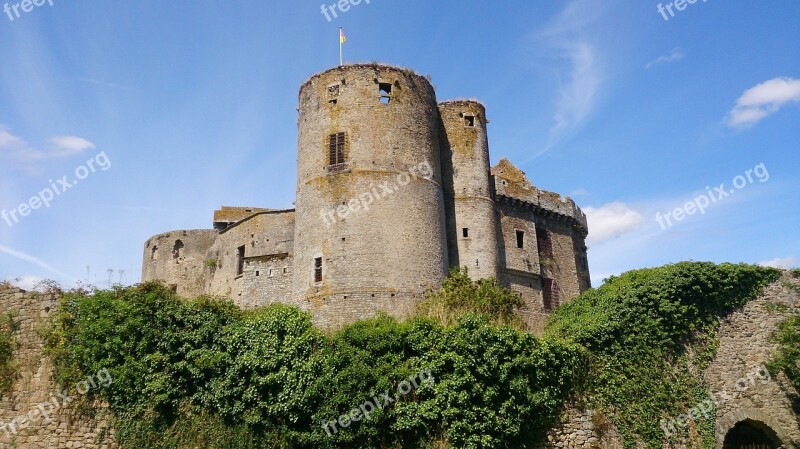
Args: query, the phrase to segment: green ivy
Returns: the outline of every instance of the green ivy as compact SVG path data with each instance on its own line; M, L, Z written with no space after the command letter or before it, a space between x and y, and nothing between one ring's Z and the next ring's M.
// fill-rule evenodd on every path
M686 413L688 409L710 398L708 388L704 385L701 374L714 355L717 347L715 333L721 316L755 298L766 284L777 279L781 273L774 269L743 265L686 262L653 269L636 270L609 279L600 288L591 290L556 311L549 319L547 333L572 340L589 350L593 356L585 394L603 414L609 415L622 434L626 447L633 448L640 439L648 448L662 448L665 433L658 423ZM694 424L706 447L714 447L713 422L707 419Z
M11 314L0 315L0 394L10 390L17 375L17 369L12 359L13 353L16 346L13 336L16 329L15 323Z
M788 377L798 392L800 392L800 316L794 316L780 324L772 340L779 344L779 350L769 365L768 368L772 373L783 372ZM795 411L800 415L800 398L795 397Z

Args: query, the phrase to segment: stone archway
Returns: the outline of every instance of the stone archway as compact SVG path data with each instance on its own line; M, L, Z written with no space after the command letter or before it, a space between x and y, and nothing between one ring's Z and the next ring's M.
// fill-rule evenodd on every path
M793 447L789 444L791 440L785 433L779 423L761 409L741 408L730 411L717 422L717 449L781 449Z
M739 422L730 429L725 437L723 444L723 449L781 449L782 443L776 433L767 425L761 422L747 419Z

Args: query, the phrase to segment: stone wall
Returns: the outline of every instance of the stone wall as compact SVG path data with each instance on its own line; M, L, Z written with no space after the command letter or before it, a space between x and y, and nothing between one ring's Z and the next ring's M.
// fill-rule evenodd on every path
M770 339L780 323L794 314L800 314L800 294L784 285L789 282L800 288L800 281L785 274L782 280L767 287L757 300L752 301L724 319L718 331L719 345L716 355L703 374L716 403L716 449L722 449L727 435L738 423L746 423L770 436L781 449L800 449L800 418L793 410L791 401L799 395L783 373L770 373L763 369L778 347ZM560 423L548 432L547 441L538 445L537 449L563 448L568 449L623 448L618 432L610 422L588 410L569 409L563 415ZM673 445L665 444L664 449L686 449L699 447L700 442L696 439ZM687 423L687 415L674 417L678 423ZM701 405L696 403L698 411Z
M748 421L758 426L768 426L788 449L800 447L800 418L793 412L790 396L798 393L782 373L770 373L770 382L761 382L762 376L758 376L759 369L767 363L778 346L770 340L778 324L794 314L800 314L800 299L797 293L779 282L767 288L759 300L751 302L725 319L719 331L719 348L716 356L705 373L706 380L712 387L712 392L726 392L731 399L721 400L717 407L717 449L721 449L725 435L739 422ZM800 280L792 278L786 273L782 281L800 287Z
M160 234L149 239L145 244L143 260L143 281L152 280L164 280L167 284L172 285L178 294L187 297L195 297L205 293L206 278L204 274L208 250L213 244L217 236L217 231L211 230L176 231Z
M294 232L295 214L293 210L260 212L220 232L216 240L208 252L207 259L212 262L206 266L204 275L207 280L205 294L228 297L243 307L249 307L261 301L264 305L270 300L277 299L279 294L285 293L284 286L276 285L265 279L255 279L256 272L261 272L257 262L258 258L269 256L276 262L284 255L294 254ZM242 272L239 272L239 249L243 250ZM272 266L281 270L281 277L287 264ZM282 298L289 298L292 294L287 294ZM265 296L259 296L262 292Z
M13 352L13 362L17 365L18 376L10 392L3 394L0 400L0 448L38 449L108 449L114 447L113 432L109 432L106 426L108 411L100 406L94 418L78 418L66 407L55 408L55 400L60 406L65 402L62 395L64 391L56 386L52 379L52 365L43 352L44 342L40 334L49 322L49 314L57 307L59 296L51 294L26 293L21 290L0 285L0 313L11 313L17 330L14 334L14 340L17 345ZM66 397L75 398L85 388L82 384L66 390ZM93 382L101 389L101 382ZM45 419L44 414L51 419Z

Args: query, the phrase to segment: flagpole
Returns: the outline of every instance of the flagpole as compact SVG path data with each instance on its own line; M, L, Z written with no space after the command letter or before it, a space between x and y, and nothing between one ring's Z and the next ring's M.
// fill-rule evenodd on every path
M340 62L340 66L344 65L343 64L342 44L342 37L341 39L342 33L342 27L339 27L339 46Z

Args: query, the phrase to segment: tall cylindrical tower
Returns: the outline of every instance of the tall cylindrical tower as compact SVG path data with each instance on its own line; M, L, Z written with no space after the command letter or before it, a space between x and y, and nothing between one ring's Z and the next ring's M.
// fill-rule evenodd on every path
M444 278L448 266L438 130L438 111L434 89L426 79L407 70L379 65L367 64L338 67L314 76L301 87L299 98L299 143L294 266L295 300L313 306L335 301L346 304L337 310L358 314L384 308L408 308L409 298L419 297L426 287L438 285Z
M447 207L447 227L450 265L467 267L472 278L477 279L499 276L500 261L498 235L498 221L492 192L485 107L476 101L453 101L440 103L439 108L442 122L441 143Z

